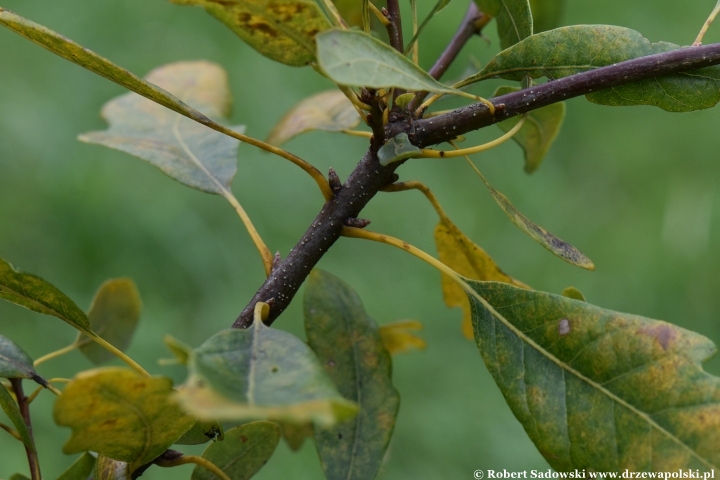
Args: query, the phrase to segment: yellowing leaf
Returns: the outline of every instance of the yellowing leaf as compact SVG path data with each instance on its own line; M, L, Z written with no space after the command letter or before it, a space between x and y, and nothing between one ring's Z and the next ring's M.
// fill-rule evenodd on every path
M195 350L188 365L189 379L176 395L183 407L198 417L206 419L233 420L268 419L301 423L311 421L325 425L332 425L337 421L354 415L357 409L353 403L343 399L323 370L317 358L306 344L289 333L267 327L259 320L250 329L230 329L219 332Z
M202 6L209 13L227 25L245 42L260 53L269 58L282 63L293 66L305 65L315 60L315 35L331 26L315 1L300 0L170 0L177 4Z
M462 93L437 81L395 49L363 32L348 30L330 30L317 36L317 54L320 67L336 83L350 86L380 88L396 87L409 90L454 94Z
M461 275L478 280L497 281L509 283L524 288L530 288L526 285L514 279L503 272L486 252L467 237L449 219L443 218L435 229L435 240L440 260ZM464 289L443 273L442 280L443 299L448 307L462 307L463 314L462 332L467 339L474 339L470 308Z
M380 326L379 330L383 344L386 350L392 355L406 352L413 349L424 350L427 346L426 341L412 332L422 330L423 326L419 321L409 320L406 321L400 321Z
M582 293L581 291L574 287L566 287L561 293L562 296L573 299L582 301L586 301L585 297Z
M310 347L315 351L325 370L334 382L345 399L357 403L359 410L356 416L329 427L315 426L314 433L316 444L326 479L363 479L376 478L392 435L399 406L399 395L391 380L392 365L390 356L384 348L376 322L368 316L357 294L346 284L331 274L315 269L309 274L303 301L305 327Z
M565 102L558 102L530 112L525 118L525 122L518 132L513 136L513 140L521 146L525 153L525 171L530 174L537 169L555 140L559 132L563 122L566 110ZM518 123L521 117L514 117L497 124L500 129L507 133ZM503 86L497 89L493 95L494 97L517 91L520 88Z
M170 398L173 391L170 379L158 377L142 377L131 371L118 368L104 368L81 373L67 385L54 407L54 419L58 425L72 428L72 436L62 449L67 454L89 451L97 452L114 460L126 462L130 472L156 458L194 425L195 419L183 413Z
M225 196L230 195L230 184L237 170L236 159L239 141L171 112L154 102L133 93L128 93L108 102L101 113L111 126L107 131L87 133L78 137L81 141L98 144L126 152L147 161L172 178L196 189ZM231 99L225 71L218 65L204 61L174 63L155 69L147 76L147 80L162 87L193 107L204 110L211 119L218 120L224 118L229 114ZM245 127L233 127L239 132Z
M281 435L280 427L274 423L265 421L258 421L245 424L226 431L224 440L210 444L203 453L202 457L217 466L232 480L248 480L264 466L273 454L279 442ZM216 480L216 476L201 466L196 466L192 473L191 480Z
M312 423L296 424L294 423L280 422L279 425L282 431L283 437L290 448L294 451L298 451L302 446L306 438L313 437L313 427Z
M142 305L137 288L132 280L126 278L107 280L96 293L88 313L91 329L99 336L120 350L123 351L129 347L133 334L138 322ZM115 358L115 355L80 333L75 341L80 351L95 364L100 364Z
M57 478L57 480L87 480L93 473L96 463L96 458L92 455L86 452L79 457L74 463Z
M290 110L278 123L273 129L266 140L270 144L279 146L297 135L313 130L321 130L335 132L353 128L359 124L361 120L359 115L353 105L340 90L330 90L312 96L302 101Z
M502 283L468 281L468 295L473 305L473 322L480 353L512 410L551 467L558 471L585 470L623 472L697 470L708 471L720 468L720 378L704 372L701 364L715 353L716 347L709 339L665 322L608 310L580 301L547 293L521 289Z
M96 480L131 480L131 472L128 467L128 464L124 462L120 462L99 454L95 467L93 479Z
M57 317L83 332L90 333L89 320L83 311L69 298L49 283L38 277L15 270L9 263L0 258L0 298L40 313Z

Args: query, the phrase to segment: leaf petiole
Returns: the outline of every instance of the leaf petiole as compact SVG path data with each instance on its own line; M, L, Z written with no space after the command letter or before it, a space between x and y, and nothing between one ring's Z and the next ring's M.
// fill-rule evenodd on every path
M468 155L489 150L505 142L513 137L522 127L525 121L527 114L524 114L518 123L509 131L500 137L490 142L480 145L463 149L459 149L452 151L443 151L427 149L422 149L422 155L416 158L450 158Z
M361 137L366 138L372 138L373 136L372 132L362 131L358 130L344 129L345 130L340 130L340 132L348 135Z
M229 476L224 473L219 467L206 459L198 456L188 455L171 460L157 460L153 463L161 467L173 467L188 464L194 464L202 467L209 471L222 480L231 480Z
M57 350L42 356L33 362L33 366L36 367L41 364L49 360L56 358L73 351L78 348L79 344L77 342L73 342L73 343Z
M4 430L10 434L12 436L18 440L22 442L23 440L18 431L1 422L0 423L0 429Z
M370 9L375 15L382 24L382 25L386 27L390 25L391 23L383 14L373 3L371 0L369 3L369 7Z
M449 218L440 204L436 197L426 185L418 181L408 181L404 182L400 182L391 184L380 190L386 192L399 192L411 190L418 190L424 195L431 204L442 221L443 220L449 220Z
M323 0L323 4L327 10L330 14L331 18L336 25L337 26L343 29L349 29L348 25L342 17L340 13L334 3L330 0Z
M148 377L152 376L148 372L131 358L123 352L102 338L93 333L93 334L86 333L90 338L104 348L112 353L130 367L136 372L142 376Z
M702 41L704 37L710 26L720 11L720 0L718 0L717 4L704 24L692 46L698 46L702 45Z

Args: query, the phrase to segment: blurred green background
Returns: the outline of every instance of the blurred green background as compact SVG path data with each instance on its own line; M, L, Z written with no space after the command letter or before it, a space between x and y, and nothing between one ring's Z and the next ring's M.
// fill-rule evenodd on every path
M20 268L48 279L86 309L96 288L108 277L130 276L138 283L145 304L142 322L129 353L150 371L183 381L181 368L157 366L157 359L168 356L161 339L167 332L194 346L218 330L228 327L264 279L261 264L235 212L220 198L183 187L144 162L121 153L75 141L78 133L106 128L98 114L103 103L124 91L119 87L45 51L6 29L0 29L0 255ZM596 305L674 322L720 342L717 287L720 283L720 196L714 192L720 175L717 109L675 115L649 107L617 108L596 106L581 98L570 101L565 126L543 166L531 177L522 172L522 151L511 142L476 158L481 169L527 216L584 251L598 267L590 273L561 262L521 233L507 220L463 161L413 160L400 169L401 179L420 179L432 187L451 216L470 237L485 248L507 272L537 288L554 293L574 284ZM444 308L436 270L390 247L342 239L323 259L319 266L341 277L358 291L371 315L381 323L407 318L422 320L429 349L395 357L394 379L403 399L396 430L380 479L465 479L475 470L548 468L508 409L471 342L460 336L460 311ZM286 110L305 97L332 86L309 68L290 69L260 56L200 9L175 6L163 0L84 1L6 0L1 5L60 32L140 75L157 66L178 60L211 59L227 68L236 102L232 122L247 124L249 134L262 139ZM234 189L271 249L286 254L319 210L322 199L312 181L288 162L243 145ZM596 23L630 26L655 41L690 44L715 1L684 2L664 0L572 0L567 6L564 24ZM380 194L363 213L375 230L392 234L434 253L432 231L437 217L418 192ZM18 342L34 357L71 343L76 333L62 322L2 302L0 306L0 332ZM313 132L293 141L286 147L326 171L331 165L345 179L365 150L365 140ZM70 432L52 424L52 396L44 392L33 405L34 427L45 478L54 478L75 459L59 451ZM317 479L323 477L312 442L295 454L283 444L257 478ZM428 28L420 49L422 65L428 68L449 39L468 2L455 0ZM473 38L445 80L458 78L474 58L485 64L499 48L493 24L484 39ZM21 445L0 431L0 479L28 469ZM91 365L77 352L39 368L44 377L68 377ZM296 301L275 326L303 336L300 302ZM143 479L189 478L190 466L169 470L152 468ZM468 136L467 146L496 136L495 127ZM475 88L475 93L490 95L498 81ZM706 43L720 40L720 24L706 36ZM720 374L720 360L708 361L707 370ZM421 12L429 11L434 1L421 2Z

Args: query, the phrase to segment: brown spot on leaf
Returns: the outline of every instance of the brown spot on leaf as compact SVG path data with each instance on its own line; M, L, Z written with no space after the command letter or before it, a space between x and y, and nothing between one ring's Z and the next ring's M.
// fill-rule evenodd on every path
M241 435L241 441L242 443L246 443L249 439L246 435Z
M676 330L672 326L665 324L661 324L654 327L644 327L640 329L638 333L654 337L664 350L666 350L672 341L676 338L677 334Z

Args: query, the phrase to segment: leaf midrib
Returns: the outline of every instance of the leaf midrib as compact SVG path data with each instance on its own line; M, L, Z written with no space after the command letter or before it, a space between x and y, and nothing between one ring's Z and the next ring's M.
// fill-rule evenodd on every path
M577 377L605 395L612 400L626 408L644 420L654 428L688 451L692 456L704 465L712 469L718 468L699 455L698 453L656 422L648 415L604 387L563 362L538 344L532 339L527 336L510 322L502 315L486 300L474 290L471 286L458 276L457 280L465 290L477 300L495 317L499 320L517 336L524 342L528 344L563 370Z

